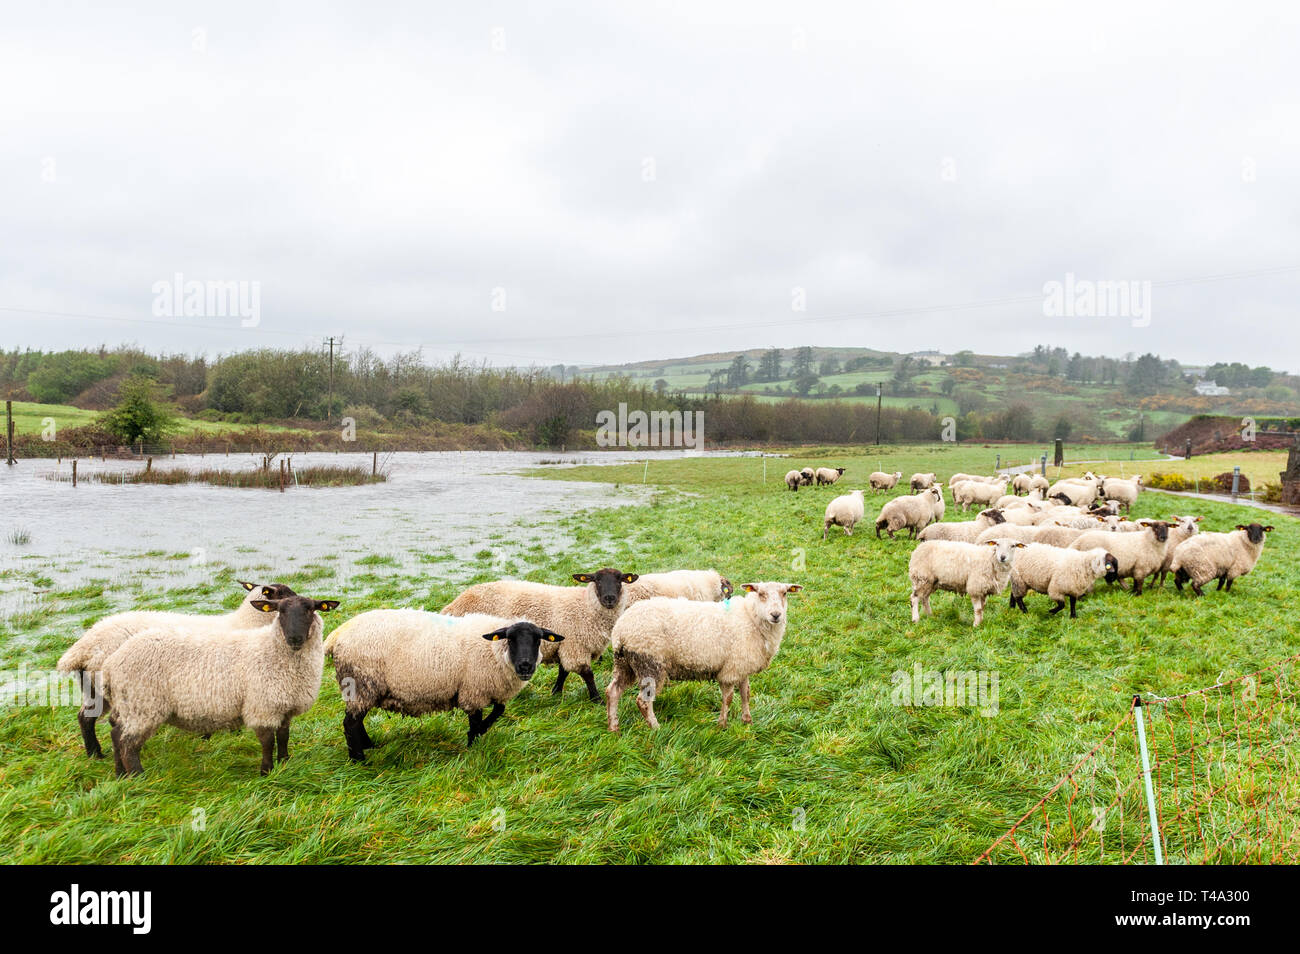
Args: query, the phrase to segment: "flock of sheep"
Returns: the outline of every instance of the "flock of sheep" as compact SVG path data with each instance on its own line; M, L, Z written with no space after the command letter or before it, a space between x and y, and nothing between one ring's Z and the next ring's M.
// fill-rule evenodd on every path
M1161 586L1171 572L1180 592L1186 582L1197 597L1209 581L1218 579L1218 588L1230 590L1234 580L1252 570L1273 527L1252 523L1224 533L1199 533L1200 515L1173 516L1168 520L1130 520L1125 516L1143 488L1141 475L1122 479L1089 473L1051 483L1043 475L1016 474L1009 489L1006 477L954 473L947 484L955 506L964 512L983 507L973 520L942 523L947 503L936 473L914 473L909 482L910 494L892 498L881 507L875 523L876 536L905 530L920 542L909 560L912 622L918 622L921 608L931 615L930 596L937 589L970 596L976 627L982 622L985 600L1010 588L1010 606L1027 612L1024 596L1032 590L1053 599L1052 614L1069 605L1071 618L1077 617L1077 600L1091 592L1099 578L1112 584L1132 578L1134 595L1141 595L1146 580L1158 578ZM824 511L822 540L833 526L841 526L848 536L865 517L865 490L856 490L833 498ZM903 474L875 472L867 480L873 492L894 489Z
M81 679L84 700L77 716L88 756L103 757L95 722L107 712L117 774L140 773L142 745L165 723L198 734L251 727L262 745L262 774L287 757L290 721L316 704L326 655L332 657L344 709L343 732L349 757L360 762L374 744L364 718L376 708L411 716L459 708L469 719L468 746L491 727L542 664L558 667L552 694L560 695L570 672L579 675L591 701L602 701L591 664L613 647L613 673L604 698L609 731L619 731L619 698L630 687L646 723L658 728L653 701L669 680L717 682L723 695L718 723L725 727L733 695L739 690L743 721L750 722L750 676L765 670L780 649L788 618L787 597L802 587L785 581L744 583L742 598L716 570L681 570L641 575L607 568L572 575L576 586L505 580L471 585L438 613L414 609L376 609L347 620L323 640L321 614L335 610L339 602L301 596L283 584L242 583L247 597L232 613L206 616L144 610L115 614L96 623L59 659L58 669ZM954 473L947 484L956 508L982 508L972 520L945 522L944 486L933 473L913 474L908 493L886 501L875 520L876 537L906 529L918 542L909 563L913 623L938 589L969 595L978 627L987 599L1010 588L1010 606L1027 612L1024 596L1031 591L1049 596L1054 614L1089 593L1099 578L1114 584L1130 577L1137 596L1146 580L1173 576L1179 591L1186 582L1198 597L1214 578L1223 590L1254 567L1271 527L1253 523L1226 533L1199 532L1199 515L1132 521L1124 515L1142 490L1142 477L1114 478L1089 473L1051 484L1041 475L1017 474L1008 490L1006 478ZM865 518L865 490L854 490L828 502L821 533L839 525L848 536ZM787 487L836 484L844 468L790 470ZM874 492L894 489L903 475L876 472L867 481Z
M87 756L103 757L95 728L98 717L108 714L117 775L140 774L142 745L165 723L205 737L217 731L251 728L262 745L262 774L288 758L290 721L316 704L326 656L331 656L344 705L343 732L349 756L359 762L374 744L363 721L376 708L412 716L456 708L467 713L469 746L490 728L542 664L559 668L552 694L560 694L570 671L579 674L592 701L601 701L591 664L613 646L613 675L605 697L609 731L619 730L618 703L625 688L637 686L636 704L651 728L659 728L653 702L668 680L717 682L723 695L718 725L725 726L733 694L739 689L743 722L751 722L749 677L769 666L787 629L787 595L802 589L796 583L766 582L743 583L744 596L733 597L733 584L714 570L684 570L642 575L605 568L572 575L577 587L501 580L470 586L439 613L413 609L371 610L344 622L323 641L321 614L336 609L339 602L302 597L283 584L241 583L248 595L234 612L212 616L150 611L123 612L98 621L58 660L59 671L77 676L84 691L78 719Z

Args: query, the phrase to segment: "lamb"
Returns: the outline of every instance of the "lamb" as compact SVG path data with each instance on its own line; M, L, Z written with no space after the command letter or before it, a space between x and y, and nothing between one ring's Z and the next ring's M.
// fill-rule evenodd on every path
M1164 561L1168 537L1169 523L1162 521L1143 521L1144 531L1140 533L1117 533L1105 530L1094 530L1083 533L1070 544L1070 549L1087 550L1100 547L1117 557L1119 568L1115 578L1132 577L1134 581L1133 595L1141 595L1144 580L1158 572Z
M730 597L733 592L732 583L715 570L677 570L668 572L641 574L635 582L627 586L627 599L629 603L654 597L684 598L691 600L716 602Z
M189 632L204 628L221 631L264 625L269 621L251 605L259 599L279 599L296 594L287 585L275 583L263 585L237 580L248 593L243 603L232 612L216 615L199 615L160 611L128 611L103 618L97 622L63 654L56 664L58 671L76 675L82 687L82 703L77 716L87 756L94 758L103 758L102 748L95 733L96 719L106 714L101 695L103 662L134 635L153 627L173 625L182 626Z
M937 510L942 520L943 495L940 486L936 486L915 495L896 497L886 502L882 508L875 524L876 534L879 539L881 530L886 530L892 540L896 531L903 529L909 529L912 538L931 523L938 522L935 515Z
M542 646L563 642L563 636L531 622L475 613L462 616L450 616L412 609L370 611L353 618L334 631L324 645L325 654L333 658L336 677L345 702L343 730L350 760L364 761L366 750L375 746L365 728L364 719L374 707L410 716L459 708L468 718L467 748L490 729L538 668ZM484 718L483 711L490 703L493 710Z
M203 734L252 727L262 747L261 774L267 775L275 762L287 761L290 720L310 709L319 694L323 666L322 623L319 613L334 610L340 603L295 595L276 600L256 599L251 605L262 614L278 614L267 626L218 631L202 628L186 631L184 624L174 623L149 629L128 640L104 662L105 695L111 708L110 721L116 771L119 776L141 774L140 749L163 723L195 733Z
M1080 506L1091 504L1097 497L1097 487L1095 483L1075 480L1062 480L1052 485L1047 492L1048 499L1057 499L1067 505Z
M1011 576L1011 607L1027 612L1023 596L1031 590L1047 595L1056 603L1049 613L1061 612L1068 598L1071 618L1077 618L1076 604L1077 599L1091 592L1096 580L1103 577L1110 579L1117 578L1118 560L1101 547L1079 552L1039 543L1031 543L1014 561Z
M932 473L914 473L911 477L909 483L909 487L912 492L928 489L933 485L936 479L937 475Z
M864 519L864 491L859 489L835 498L827 505L824 517L823 540L827 539L829 528L835 524L843 527L846 535L851 535L855 525Z
M1198 524L1202 518L1195 515L1187 515L1179 516L1175 515L1170 517L1171 525L1167 547L1165 560L1160 570L1159 584L1162 588L1166 578L1171 569L1173 559L1178 547L1199 532Z
M1141 474L1126 479L1111 477L1106 478L1102 484L1101 493L1103 497L1114 499L1127 513L1143 488Z
M918 544L909 561L909 578L912 584L911 602L912 622L919 623L919 608L923 606L927 615L933 615L930 605L930 596L937 588L970 596L974 612L974 628L982 622L984 605L987 598L1006 589L1010 580L1013 559L1017 550L1025 548L1026 544L1003 539L989 541L983 545L952 541L929 541Z
M801 472L797 470L789 470L785 476L784 481L788 488L792 491L797 492L799 487L804 484L803 476Z
M623 586L637 582L639 575L606 567L594 573L575 573L573 579L584 586L559 586L523 581L499 581L477 584L466 589L442 610L443 614L458 616L480 613L511 619L526 619L550 631L564 633L563 643L545 642L542 647L542 663L558 665L558 676L551 694L560 695L569 672L577 672L584 681L591 701L601 701L591 664L602 655L609 642L614 623L629 603Z
M653 708L655 698L669 680L717 681L723 695L718 725L725 726L733 693L738 687L742 705L741 721L751 723L749 677L766 669L779 650L788 619L787 594L801 591L801 585L781 582L744 583L745 598L721 604L657 598L635 604L616 622L613 633L614 661L613 677L607 689L608 728L612 733L619 730L618 705L623 690L636 683L640 688L635 703L652 730L660 727Z
M974 504L985 506L991 505L1000 497L1004 495L1006 487L1005 483L994 483L984 480L964 480L951 485L952 492L955 505L960 505L965 512Z
M1230 590L1235 579L1248 573L1253 569L1262 552L1266 534L1273 531L1274 527L1253 523L1249 525L1236 525L1235 532L1198 534L1179 544L1171 564L1176 586L1181 592L1183 583L1190 582L1193 593L1198 597L1204 595L1201 587L1217 576L1218 582L1217 590Z
M990 527L1004 522L1003 512L996 508L990 508L979 513L973 521L942 523L932 523L918 534L919 540L954 540L973 543L979 534Z
M873 490L879 491L893 489L901 478L902 473L897 471L891 475L878 471L872 473L869 478L869 483Z
M815 470L815 480L817 485L830 485L835 483L845 473L845 468L832 468L822 467Z

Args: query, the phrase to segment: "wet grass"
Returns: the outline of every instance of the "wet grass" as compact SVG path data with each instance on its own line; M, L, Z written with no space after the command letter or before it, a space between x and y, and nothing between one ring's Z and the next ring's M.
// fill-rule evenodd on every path
M370 734L383 743L363 766L347 762L340 726L342 703L329 664L316 708L294 723L291 761L260 779L257 744L250 731L203 740L166 727L144 748L145 777L118 782L110 764L84 758L72 708L0 709L0 844L7 860L20 862L301 863L346 862L969 862L1122 717L1133 693L1177 693L1259 668L1300 649L1290 604L1299 581L1300 522L1277 515L1260 565L1228 593L1195 600L1168 587L1138 597L1102 586L1073 620L1046 616L1047 598L1030 596L1028 616L991 602L984 627L972 630L970 601L939 593L933 619L909 623L906 566L912 543L876 539L869 529L820 541L824 503L845 487L858 487L882 456L886 470L981 470L990 464L986 448L891 449L882 455L797 458L850 469L838 487L787 492L779 479L795 463L769 459L766 484L759 458L652 461L647 475L658 505L562 515L555 526L573 540L561 550L539 543L482 550L471 579L492 579L502 571L490 558L527 560L527 577L554 583L605 564L640 572L713 565L734 580L788 579L806 586L791 602L791 626L772 668L754 678L754 724L717 728L717 688L703 683L672 684L656 703L664 728L651 734L626 699L621 735L606 732L603 713L571 682L562 701L550 696L551 669L521 694L495 728L467 751L459 712L412 719L375 714ZM4 666L50 667L63 648L112 601L217 613L238 603L244 567L218 567L205 587L164 589L125 562L112 580L46 595L20 619L0 622ZM344 600L326 631L359 612L383 606L442 607L462 586L437 575L451 566L431 558L365 564L365 576L334 576L322 561L276 576L305 593ZM998 671L999 711L989 718L970 707L904 707L892 704L893 673L924 669ZM1257 512L1147 492L1134 507L1134 517L1200 511L1207 529L1224 529ZM640 485L643 464L546 472L557 478ZM358 541L355 553L339 545L340 561L365 553L373 541ZM599 684L608 681L608 657L596 666ZM51 575L40 563L16 573ZM884 501L869 496L869 515Z
M316 466L300 468L282 475L278 467L270 469L229 470L217 469L162 468L134 471L92 471L79 479L111 484L132 484L173 485L200 483L223 487L266 489L280 490L282 478L285 488L355 486L387 481L387 476L384 472L374 473L367 467ZM67 480L67 476L58 472L48 475L50 479Z

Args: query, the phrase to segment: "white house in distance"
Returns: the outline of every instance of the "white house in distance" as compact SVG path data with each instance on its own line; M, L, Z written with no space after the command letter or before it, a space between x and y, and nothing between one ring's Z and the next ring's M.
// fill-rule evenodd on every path
M1214 380L1199 380L1194 386L1195 393L1199 396L1222 396L1230 394L1230 389L1226 387L1218 386Z
M951 355L932 350L920 351L910 353L909 357L913 358L917 363L922 363L932 366L941 366L949 363L951 359Z

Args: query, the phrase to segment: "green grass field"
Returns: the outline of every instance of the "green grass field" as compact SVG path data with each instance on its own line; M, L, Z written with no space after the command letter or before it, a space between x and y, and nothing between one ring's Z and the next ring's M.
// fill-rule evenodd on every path
M934 618L910 624L906 567L913 543L876 539L869 526L821 541L821 514L834 489L783 490L780 477L794 461L847 466L844 486L859 486L880 459L889 470L984 470L992 450L967 446L827 452L780 460L750 458L700 459L538 471L538 477L652 485L649 505L574 514L559 521L572 545L515 552L506 533L483 540L474 578L491 580L531 565L530 578L562 584L575 571L610 565L635 572L714 566L736 581L779 578L804 584L791 603L789 631L772 667L753 679L753 724L717 728L718 691L711 683L670 684L655 705L664 728L651 734L626 696L621 734L606 732L603 708L587 702L575 679L560 702L550 696L551 669L511 704L502 720L468 752L460 712L413 719L373 714L370 733L383 743L363 766L348 763L340 727L343 706L328 662L320 701L293 726L292 759L265 779L258 776L258 746L250 731L202 740L166 727L144 748L145 777L118 782L110 761L92 762L83 755L72 708L9 708L0 713L0 841L6 861L139 863L524 862L966 863L975 858L1123 716L1135 692L1177 693L1250 671L1300 650L1291 603L1299 581L1300 523L1279 515L1258 568L1232 589L1197 601L1167 586L1139 597L1101 585L1074 620L1047 615L1048 600L1030 595L1028 616L992 600L983 627L972 630L970 600L938 593ZM3 669L50 667L81 629L108 611L124 586L133 606L218 611L241 599L234 577L273 577L313 596L342 598L341 610L326 617L327 631L366 609L399 606L441 608L460 588L431 581L424 570L440 553L387 553L379 542L371 565L342 587L332 558L304 566L220 565L202 589L171 589L124 561L105 577L71 592L53 592L0 627ZM998 671L1000 710L989 718L972 708L906 707L891 704L892 673L925 669ZM1146 492L1133 516L1196 511L1214 531L1261 516L1261 511ZM14 576L48 585L49 565L22 560ZM609 656L596 666L599 685L608 682ZM885 495L868 500L869 520Z

